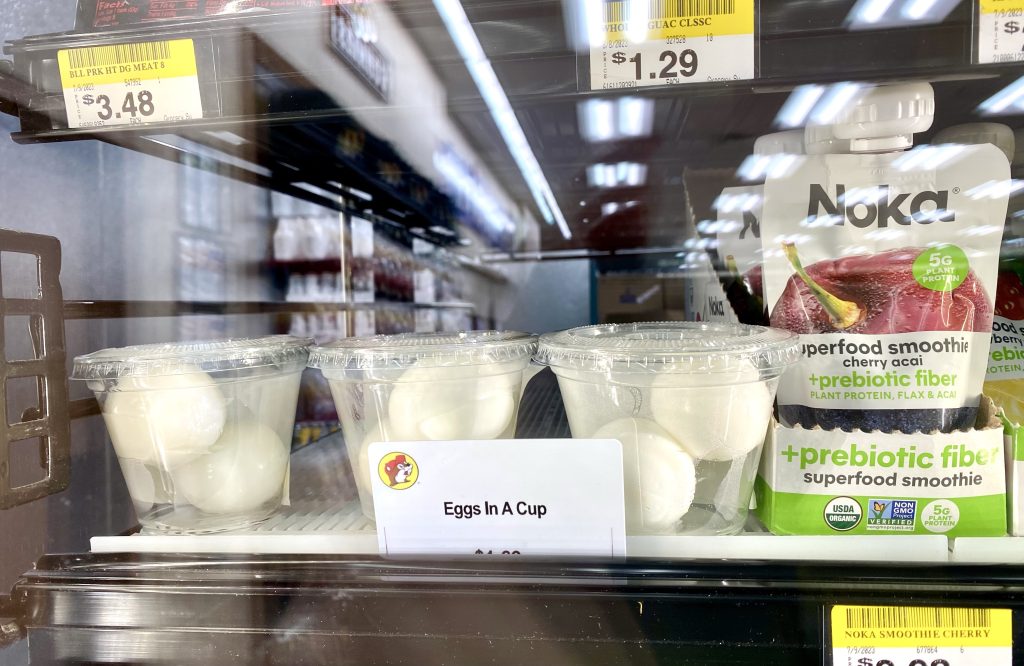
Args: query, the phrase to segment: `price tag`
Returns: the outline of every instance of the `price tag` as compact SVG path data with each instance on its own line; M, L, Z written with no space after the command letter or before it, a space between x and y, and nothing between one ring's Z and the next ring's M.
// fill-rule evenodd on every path
M61 50L57 52L69 128L98 127L174 121L201 118L203 114L193 42L189 39L139 43Z
M977 41L978 63L987 63L1014 62L1024 60L1024 0L980 0L978 4L978 32Z
M599 44L590 49L591 88L595 90L684 84L688 83L750 79L755 76L755 0L605 0L597 5L601 14L587 18L601 25L593 32Z
M551 556L555 555L621 557L625 556L625 516L621 443L615 440L546 439L536 440L435 441L423 442L381 442L369 444L367 452L380 551L382 555L414 555L437 554L468 556Z
M831 612L833 666L1010 666L1012 662L1012 610L1006 609L847 606L834 606Z

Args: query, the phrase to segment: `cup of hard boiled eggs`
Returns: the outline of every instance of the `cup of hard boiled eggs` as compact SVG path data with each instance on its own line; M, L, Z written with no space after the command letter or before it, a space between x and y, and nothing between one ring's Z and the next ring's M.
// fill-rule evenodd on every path
M190 343L153 344L103 350L75 358L73 379L85 380L95 394L142 527L171 532L198 533L240 528L264 519L281 506L286 495L289 455L301 377L312 340L283 336Z
M368 445L382 441L488 440L514 437L517 413L523 386L532 374L531 358L536 349L536 336L512 331L473 331L454 333L414 333L348 338L312 350L309 365L322 371L329 384L338 411L363 513L373 520L374 512L368 457Z
M732 534L741 530L746 520L761 450L771 419L780 374L799 357L796 334L764 327L712 323L668 322L587 326L541 336L536 361L551 367L556 374L573 438L614 439L623 444L627 534Z

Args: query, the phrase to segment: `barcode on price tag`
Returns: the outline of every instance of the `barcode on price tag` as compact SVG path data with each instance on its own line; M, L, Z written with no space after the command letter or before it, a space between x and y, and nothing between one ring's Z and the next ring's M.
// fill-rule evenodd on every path
M193 40L188 39L124 44L63 50L58 51L58 60L69 128L125 125L193 119L202 117L202 108Z
M831 611L833 666L1009 666L1012 662L1012 610L1006 609L949 608L879 606L834 606Z
M979 63L1015 62L1024 60L1024 0L979 0L978 7L977 34L977 57Z
M749 79L755 76L755 0L592 0L585 5L591 10L586 17L591 43L589 58L591 88L595 90L684 84L689 83Z

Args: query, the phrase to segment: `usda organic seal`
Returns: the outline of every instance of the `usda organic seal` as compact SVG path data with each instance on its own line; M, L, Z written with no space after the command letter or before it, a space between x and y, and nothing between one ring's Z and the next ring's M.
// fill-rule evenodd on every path
M826 504L823 515L825 523L832 529L838 531L849 531L860 523L863 513L861 506L855 499L843 496L834 498Z

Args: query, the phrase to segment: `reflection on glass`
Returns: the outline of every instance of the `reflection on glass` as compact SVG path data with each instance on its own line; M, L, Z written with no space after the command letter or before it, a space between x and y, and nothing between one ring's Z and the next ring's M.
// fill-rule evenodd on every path
M1024 77L1021 77L979 104L978 111L983 115L993 115L1019 113L1024 106Z
M614 100L600 99L585 100L577 105L580 134L587 141L593 143L651 136L652 131L654 106L653 100L635 97L625 97Z
M505 142L530 190L547 224L556 224L564 238L568 239L572 236L560 207L519 123L508 99L461 5L459 0L435 0L434 4L443 21Z
M587 184L593 187L608 188L626 186L634 187L642 185L646 182L647 172L647 166L633 162L621 162L613 164L592 164L587 169Z
M774 124L781 128L794 128L803 126L815 106L825 91L825 86L814 84L796 86L776 116Z
M847 16L847 26L852 30L878 29L912 25L932 24L942 22L961 0L858 0Z

